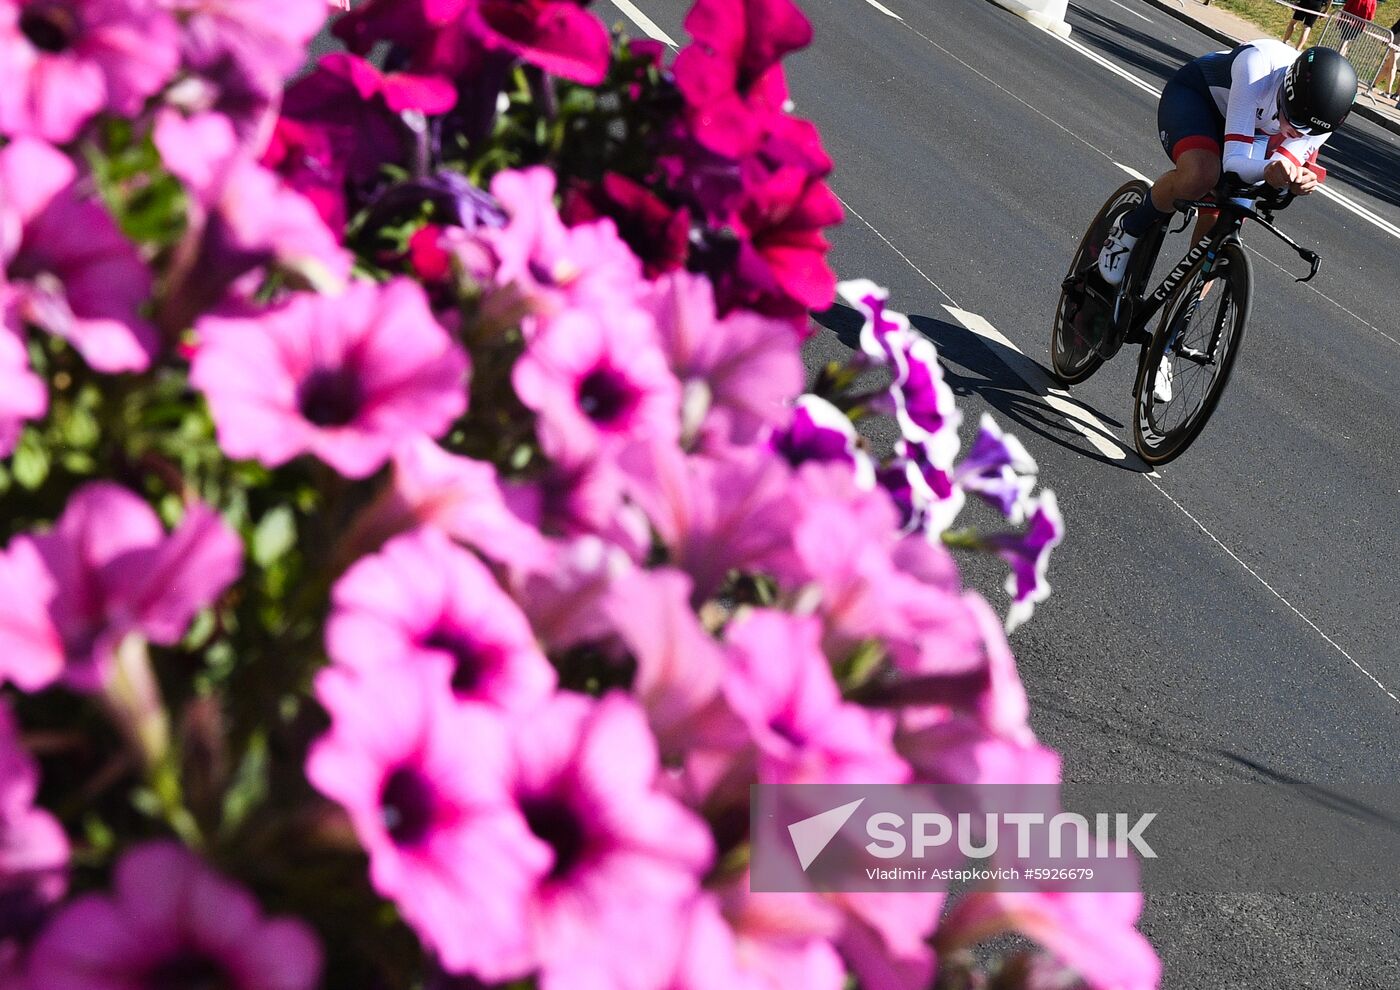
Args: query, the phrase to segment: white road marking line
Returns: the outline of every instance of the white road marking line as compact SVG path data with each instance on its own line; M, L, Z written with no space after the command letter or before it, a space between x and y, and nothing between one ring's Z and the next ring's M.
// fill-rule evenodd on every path
M633 3L629 0L609 0L612 4L626 16L649 37L662 42L674 49L678 47L677 42L673 39Z
M1347 196L1324 184L1318 186L1316 191L1378 227L1393 236L1400 238L1400 228L1352 200Z
M1305 615L1217 537L1186 508L1149 477L1148 482L1174 506L1184 514L1209 538L1284 605L1372 682L1396 704L1400 706L1400 698L1329 636L1315 623Z
M1150 183L1154 181L1141 172L1124 164L1115 161L1113 164L1134 178Z
M1142 468L1147 466L1115 436L1110 428L1085 408L1072 400L1068 393L1056 384L1038 363L1029 358L1015 344L980 315L945 305L945 310L966 329L1008 353L1001 353L994 347L989 347L995 357L1028 385L1034 394L1055 410L1101 454L1114 461L1125 461L1131 456Z
M1100 444L1109 445L1106 436L1114 436L1099 420L1086 410L1067 402L1068 411L1052 400L1068 394L1050 384L1043 370L1008 339L981 317L958 308L952 298L867 220L842 200L844 206L892 249L895 253L954 305L944 307L961 325L979 336L994 341L1011 352L1010 362L1000 355L994 355L1035 390L1042 392L1048 404L1065 414L1071 425L1107 456L1112 457ZM1277 590L1159 484L1161 476L1154 471L1143 475L1144 479L1250 575L1399 706L1400 698ZM1042 389L1034 382L1038 376L1049 385ZM1117 459L1122 460L1125 448L1119 446ZM1096 424L1103 432L1099 432L1090 424ZM1141 463L1134 451L1130 454Z
M876 0L865 0L874 8L886 15L902 22L903 18Z
M955 299L935 282L906 255L895 246L889 239L837 194L833 192L846 210L858 219L937 291L954 306L958 305Z
M1112 3L1132 15L1149 23L1153 23L1150 18L1115 0L1108 0Z
M1140 78L1099 55L1083 45L1071 39L1053 35L1059 41L1077 51L1092 61L1107 69L1141 90L1156 96L1160 97L1160 90Z

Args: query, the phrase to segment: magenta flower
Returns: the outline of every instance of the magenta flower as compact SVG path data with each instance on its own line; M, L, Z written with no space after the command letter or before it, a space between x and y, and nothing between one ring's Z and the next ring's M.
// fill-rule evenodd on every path
M898 338L886 338L892 344L893 378L888 395L894 416L906 441L920 445L933 467L950 467L959 447L958 430L961 424L961 414L952 391L945 381L935 345L922 335L912 334Z
M138 313L150 295L152 276L100 203L81 197L76 187L77 171L69 157L38 140L22 137L0 151L0 267L9 273L12 311L18 319L67 339L93 368L106 372L145 370L156 348L155 331Z
M186 185L190 199L191 225L180 254L185 263L177 266L166 294L168 311L161 314L162 323L174 332L183 331L199 316L221 303L238 280L259 268L275 266L324 291L339 291L350 274L351 260L318 212L324 201L305 198L272 171L251 160L252 150L241 143L230 118L209 111L186 118L169 108L159 111L152 137L166 167Z
M741 304L775 315L796 318L806 315L804 311L826 309L834 299L836 280L825 260L829 245L821 230L843 221L843 207L829 187L805 167L788 165L769 167L752 160L745 165L743 198L730 224L739 238L739 254L732 277L722 281L723 312Z
M593 460L574 464L554 463L528 482L513 483L506 490L506 499L511 508L535 533L558 539L571 539L589 535L598 536L622 550L635 560L642 560L651 547L651 531L647 519L638 507L624 499L624 479L614 462L603 460Z
M14 137L31 134L58 143L70 141L90 118L105 109L134 118L147 98L161 88L179 66L179 35L177 25L161 5L151 0L3 0L0 4L0 133Z
M335 52L322 56L315 70L288 87L283 99L282 116L329 132L342 166L353 181L364 182L375 178L383 162L399 163L405 159L410 135L400 116L404 111L419 111L430 116L446 112L457 102L456 90L449 80L437 77L380 72L372 63L345 52Z
M1150 944L1134 927L1142 908L1143 896L1136 892L993 891L972 893L958 900L939 928L939 946L951 950L968 947L999 934L1013 931L1036 941L1076 972L1092 990L1157 990L1161 976L1161 964Z
M549 704L513 721L514 770L513 791L518 806L548 861L528 898L529 951L515 958L513 977L538 968L542 987L551 990L598 987L644 988L662 986L679 959L684 913L714 855L709 831L699 818L660 789L657 749L642 712L631 699L616 693L599 700L559 693ZM490 936L476 932L477 941L487 944ZM509 958L502 945L501 961Z
M150 842L127 852L115 867L112 896L89 894L70 903L46 926L31 952L28 974L31 986L91 990L127 990L131 988L214 986L237 990L311 990L319 984L322 951L307 925L293 918L266 918L251 895L204 864L190 851L171 842Z
M634 570L634 562L625 550L597 536L581 536L562 546L552 567L527 576L519 600L539 639L550 652L607 640L614 633L606 609L613 584Z
M171 5L184 16L184 26L182 38L186 61L200 72L217 71L221 66L230 65L259 91L273 92L305 64L307 46L325 21L328 11L326 0L170 0Z
M889 291L866 278L838 283L837 292L864 317L860 338L861 350L865 357L879 364L887 364L893 361L895 346L912 333L908 319L904 314L885 309Z
M871 488L875 482L874 467L867 453L861 448L854 425L846 414L816 395L804 394L797 398L789 423L784 427L773 432L769 440L770 448L795 468L809 462L845 465L850 469L859 488Z
M616 224L618 234L642 263L644 277L653 279L682 267L688 255L691 220L688 208L671 206L644 185L616 172L607 172L597 185L579 184L569 189L560 215L570 227L608 217Z
M570 228L564 225L553 204L556 178L550 169L536 167L524 170L500 172L492 181L491 191L510 218L506 227L482 232L481 237L497 255L496 286L513 286L528 299L534 312L546 319L565 308L586 303L609 306L635 298L641 287L640 263L617 234L613 222L606 218Z
M979 431L963 460L958 463L954 475L955 481L963 488L979 496L994 506L1014 525L1024 520L1038 469L1035 461L1016 437L1002 431L990 414L984 413L979 425Z
M382 664L361 670L327 669L316 680L316 695L332 716L331 730L312 747L305 770L312 786L344 807L369 858L370 879L376 891L394 901L407 922L450 971L475 973L492 982L519 975L518 960L529 957L525 907L538 878L549 871L549 851L535 840L507 794L508 750L502 721L486 706L456 703L421 667L405 664Z
M458 699L484 701L506 708L527 708L544 700L554 690L555 672L539 649L526 618L473 553L455 545L437 530L424 529L393 539L376 554L361 559L333 586L333 610L326 629L327 651L336 662L358 670L395 662L421 664L431 670L433 679Z
M1017 534L995 534L984 539L987 545L1010 565L1011 571L1004 586L1013 599L1005 622L1009 632L1030 618L1036 604L1046 599L1051 590L1046 578L1050 553L1062 541L1065 530L1054 493L1048 490L1042 492L1030 507L1026 530Z
M846 969L833 943L842 926L837 908L818 896L806 893L752 893L746 875L715 894L706 893L695 899L686 923L685 945L677 973L669 985L674 990L714 990L721 987L736 990L838 990L847 985Z
M38 773L34 760L21 744L17 725L9 706L0 702L0 958L8 954L10 938L28 936L37 927L47 909L63 895L67 887L69 842L58 820L34 803L38 787Z
M610 41L607 29L599 19L583 9L583 4L572 0L476 0L466 6L466 27L486 48L504 50L552 74L589 86L601 84L606 74L610 56Z
M332 31L351 51L363 56L369 54L377 43L388 41L407 56L407 65L414 71L454 77L467 70L482 57L481 44L467 28L466 10L475 0L367 0L334 22Z
M101 688L116 648L125 635L136 633L164 646L177 643L198 611L216 599L241 571L242 543L215 512L199 502L189 506L179 526L167 536L156 513L140 498L115 484L94 481L75 492L50 532L17 536L0 562L0 587L11 593L0 597L0 673L27 690L37 690L60 676L75 689L91 691Z
M716 317L713 289L708 279L678 271L652 284L644 295L643 305L653 315L668 361L688 397L699 393L704 415L703 435L740 445L754 442L765 428L785 422L787 404L801 390L805 375L801 362L799 338L789 323L740 310L719 321Z
M0 457L6 457L15 449L24 421L41 418L47 410L47 390L43 381L32 371L21 334L9 325L11 321L6 315L10 310L9 298L11 290L0 280Z
M193 363L190 380L208 398L222 448L232 458L254 458L272 467L309 452L348 477L362 478L378 470L398 445L417 436L439 436L466 408L467 357L432 316L422 288L401 278L383 286L357 281L340 298L300 294L284 305L256 316L206 317L199 321L200 346Z
M546 331L536 337L516 364L511 378L520 401L538 415L537 432L546 455L570 465L608 454L635 442L674 444L679 433L679 387L658 344L652 322L643 311L618 305L610 308L568 310L554 319Z
M908 767L896 754L892 745L893 717L845 702L820 646L821 626L816 619L757 609L731 625L725 634L730 664L723 688L730 707L746 726L757 752L757 775L762 783L901 783L909 777Z
M683 23L694 42L679 53L674 66L677 84L686 101L690 126L697 139L710 150L737 159L757 149L775 117L781 113L788 94L779 61L785 54L807 46L813 37L810 24L792 0L698 0Z
M627 477L627 492L648 516L674 564L692 577L697 602L717 591L731 570L763 570L775 568L789 553L793 517L799 507L787 465L758 447L733 449L725 456L684 455L676 446L631 449L620 459Z
M638 568L612 582L603 606L612 628L637 666L632 690L648 716L664 756L676 755L695 743L694 729L704 712L718 701L725 662L723 649L702 626L691 605L692 584L683 573L667 568L645 570Z
M394 533L425 525L432 525L457 541L518 572L533 572L550 568L555 554L534 524L518 515L508 498L510 491L502 489L494 465L449 453L424 436L402 443L393 455L394 483L389 503L381 508L386 518L374 521Z

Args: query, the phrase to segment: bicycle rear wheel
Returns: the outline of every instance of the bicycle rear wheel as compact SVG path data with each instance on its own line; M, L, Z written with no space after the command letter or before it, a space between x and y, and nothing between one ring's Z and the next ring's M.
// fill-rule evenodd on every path
M1165 464L1180 455L1198 437L1222 396L1244 338L1252 292L1252 273L1242 247L1228 243L1220 252L1207 276L1202 263L1192 270L1168 299L1161 322L1139 365L1134 392L1134 438L1136 450L1149 465Z
M1083 291L1067 288L1062 290L1052 329L1051 356L1053 371L1063 384L1070 385L1086 380L1104 363L1097 351L1098 342L1111 330L1111 314ZM1132 180L1121 187L1108 198L1089 226L1075 254L1067 274L1067 280L1073 278L1095 261L1112 224L1117 217L1142 203L1150 192L1149 184L1140 180Z

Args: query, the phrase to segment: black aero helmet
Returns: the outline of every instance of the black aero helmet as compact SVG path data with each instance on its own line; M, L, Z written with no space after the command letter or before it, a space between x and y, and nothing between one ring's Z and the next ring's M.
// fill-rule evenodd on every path
M1336 50L1322 47L1312 47L1300 53L1287 70L1280 88L1279 107L1290 123L1306 133L1328 133L1340 126L1345 119L1356 96L1358 84L1357 74L1349 61Z

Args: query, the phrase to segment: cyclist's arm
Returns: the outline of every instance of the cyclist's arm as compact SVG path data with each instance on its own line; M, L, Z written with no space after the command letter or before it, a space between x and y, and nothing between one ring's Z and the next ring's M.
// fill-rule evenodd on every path
M1231 85L1227 106L1222 167L1224 172L1235 172L1246 184L1262 181L1267 161L1251 156L1258 117L1258 109L1263 106L1272 86L1273 62L1259 49L1250 47L1241 52L1235 59L1231 68Z

